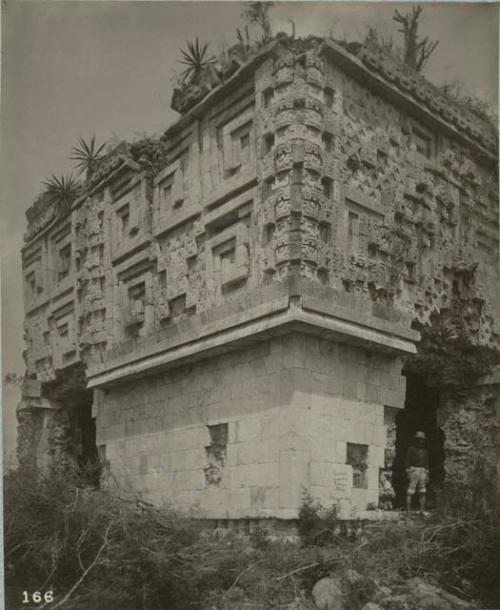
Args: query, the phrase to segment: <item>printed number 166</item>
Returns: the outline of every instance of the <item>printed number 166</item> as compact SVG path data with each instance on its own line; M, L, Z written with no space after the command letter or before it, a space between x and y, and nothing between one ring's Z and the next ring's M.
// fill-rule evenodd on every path
M22 603L24 604L32 602L37 604L43 601L46 603L51 603L54 599L53 591L48 591L43 594L38 591L33 592L30 597L28 591L23 591L23 598ZM31 601L30 599L31 596Z

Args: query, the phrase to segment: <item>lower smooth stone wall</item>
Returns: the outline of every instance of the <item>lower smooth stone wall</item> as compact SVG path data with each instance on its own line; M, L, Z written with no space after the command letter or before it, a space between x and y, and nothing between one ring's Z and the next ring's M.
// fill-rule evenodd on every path
M145 500L190 510L199 518L224 519L271 517L296 519L305 492L326 506L335 502L346 519L378 502L379 469L384 467L386 428L384 424L384 406L403 407L405 390L401 359L297 333L271 339L262 343L103 390L95 390L97 442L114 480L121 486L139 492Z

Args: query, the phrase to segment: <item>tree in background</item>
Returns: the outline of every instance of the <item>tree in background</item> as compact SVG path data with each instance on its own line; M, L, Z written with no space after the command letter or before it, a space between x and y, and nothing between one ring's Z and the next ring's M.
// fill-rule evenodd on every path
M427 36L422 38L419 32L419 22L423 9L421 6L413 7L411 13L402 14L396 9L392 19L403 27L397 31L402 33L404 38L403 62L418 72L422 71L438 44L438 41L430 41Z
M498 124L498 113L494 103L487 101L468 91L463 83L456 79L452 81L446 81L439 86L440 91L448 98L459 106L472 112L477 116L490 124L496 135Z
M269 14L270 9L274 6L274 2L266 2L259 1L255 2L251 2L243 9L243 16L244 20L251 24L254 24L261 28L262 32L262 40L264 43L269 41L272 37L272 33L271 22Z
M367 32L365 37L363 43L367 48L377 50L383 54L394 56L398 56L400 55L395 46L392 36L386 37L375 26L368 26Z

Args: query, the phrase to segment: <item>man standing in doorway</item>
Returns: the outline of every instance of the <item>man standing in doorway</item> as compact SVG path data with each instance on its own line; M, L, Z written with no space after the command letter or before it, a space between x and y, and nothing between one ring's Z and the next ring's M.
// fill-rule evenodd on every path
M427 444L425 432L420 431L416 431L413 441L406 454L405 466L409 481L407 492L407 510L411 512L411 504L413 495L418 491L419 495L419 499L420 511L423 512L425 507L426 493L426 486L429 476L429 464Z

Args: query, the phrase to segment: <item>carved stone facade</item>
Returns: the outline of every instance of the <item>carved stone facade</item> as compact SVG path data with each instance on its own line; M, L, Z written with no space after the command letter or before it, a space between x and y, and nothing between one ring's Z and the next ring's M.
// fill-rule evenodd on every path
M460 309L472 344L500 351L498 205L495 143L485 123L443 105L427 85L375 60L364 49L348 49L331 41L272 42L200 98L161 138L169 161L156 172L131 156L126 144L113 151L85 186L69 215L61 219L43 198L28 212L29 227L22 258L25 286L27 378L40 382L38 392L26 391L21 411L21 446L36 447L48 412L68 411L71 392L81 392L88 446L94 424L98 451L115 477L155 501L172 501L212 518L295 517L305 489L324 503L337 502L348 515L379 503L379 482L385 480L394 446L394 417L405 402L404 362L418 351L420 331ZM68 372L85 368L84 380L68 386Z

